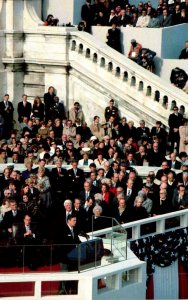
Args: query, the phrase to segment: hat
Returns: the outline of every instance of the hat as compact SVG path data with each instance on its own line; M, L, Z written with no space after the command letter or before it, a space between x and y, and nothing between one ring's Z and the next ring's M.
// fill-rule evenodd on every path
M136 43L136 40L135 39L131 39L131 43Z
M90 141L92 141L97 140L97 137L95 136L91 136Z

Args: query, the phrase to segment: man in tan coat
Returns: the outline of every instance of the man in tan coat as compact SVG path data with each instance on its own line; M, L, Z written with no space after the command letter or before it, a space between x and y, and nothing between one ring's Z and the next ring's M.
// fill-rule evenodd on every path
M72 122L69 118L69 120L67 120L66 125L63 129L63 135L68 135L66 136L70 138L71 141L72 139L73 143L75 141L76 133L76 126L75 128L72 124Z
M72 122L74 124L76 119L79 119L81 123L82 124L84 120L84 117L83 112L80 107L80 104L77 102L75 102L74 105L74 107L70 109L69 116L69 118Z

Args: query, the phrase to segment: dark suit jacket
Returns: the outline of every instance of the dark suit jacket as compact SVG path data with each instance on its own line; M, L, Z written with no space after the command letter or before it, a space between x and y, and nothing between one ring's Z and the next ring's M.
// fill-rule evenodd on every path
M28 244L32 245L38 243L40 240L39 235L40 237L39 231L37 227L37 224L33 223L30 224L30 229L34 235L32 236L24 236L24 235L26 232L26 228L24 223L23 223L18 224L18 225L16 233L15 238L18 244Z
M63 168L61 168L61 171L59 175L58 170L57 168L53 168L51 172L50 177L51 181L50 179L52 186L52 190L53 188L54 192L67 190L67 170Z
M22 122L23 118L23 117L27 117L29 119L31 114L32 106L31 108L31 103L27 102L26 101L26 105L25 108L22 101L18 103L17 111L18 113L18 121L21 122Z
M176 169L180 169L181 167L181 163L179 161L175 161L175 164L173 168ZM169 160L167 161L170 169L172 168L172 162L173 161Z
M14 109L12 104L9 100L8 103L8 110L5 110L5 106L4 101L1 101L0 104L0 113L3 117L4 119L4 123L11 123L13 120L13 113Z
M185 47L181 52L180 57L179 55L179 59L188 59L188 50L187 52Z
M9 211L5 213L2 223L3 228L7 229L12 227L14 224L18 224L22 222L23 217L22 213L18 210L17 211L17 215L15 216L14 217L12 211Z
M73 170L74 169L71 169L67 171L68 181L68 187L71 192L78 193L83 189L84 178L84 174L83 170L82 170L78 168L77 169L76 177Z

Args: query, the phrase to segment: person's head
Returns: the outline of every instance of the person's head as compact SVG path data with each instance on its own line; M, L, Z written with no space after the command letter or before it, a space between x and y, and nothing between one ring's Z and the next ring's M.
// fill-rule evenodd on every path
M41 97L36 96L38 97L35 97L34 102L34 106L37 105L35 106L39 106L42 102L40 98Z
M127 186L127 188L132 189L133 187L133 180L132 179L128 179L126 184Z
M71 120L67 120L66 125L69 129L72 125L72 121Z
M31 218L27 213L24 217L24 223L27 227L28 226L31 224Z
M11 192L9 188L6 188L4 191L4 197L6 198L10 198L11 196Z
M77 198L74 200L74 205L75 209L80 209L81 205L81 200Z
M95 172L91 172L90 175L91 180L94 181L95 181L97 177L97 173Z
M28 203L29 202L29 198L27 194L23 194L22 199L24 203Z
M10 202L10 206L11 210L16 211L17 209L17 204L15 200L11 200Z
M164 17L168 16L168 11L165 7L165 9L163 9L163 15Z
M126 206L126 202L125 198L121 197L118 202L119 204L119 208L125 208Z
M112 179L113 182L117 183L119 179L119 174L115 172L114 173L111 179Z
M163 161L161 165L162 169L165 170L169 168L169 166L167 162L168 161Z
M89 181L85 181L84 184L84 189L85 191L89 191L91 187L91 183Z
M98 171L98 176L101 177L99 178L104 177L104 169L103 168L99 168Z
M166 189L161 188L159 192L160 199L165 199L167 195L167 193Z
M71 164L73 169L77 169L78 163L76 160L73 160Z
M168 179L166 175L163 175L161 178L161 183L167 183Z
M183 185L179 185L177 189L178 190L178 194L182 196L186 195L185 194L185 186Z
M39 167L38 170L38 175L39 177L43 177L45 173L45 169L43 167Z
M135 207L141 207L143 203L143 197L139 196L138 195L135 199L134 204Z
M25 94L22 95L22 99L25 103L27 100L27 95Z
M51 95L54 94L54 87L52 86L51 85L48 89L48 93Z
M0 154L1 158L5 159L6 157L6 151L5 150L1 148L0 150Z
M6 101L6 103L9 99L9 94L5 94L4 97L4 101Z
M188 41L186 41L185 44L185 48L188 49Z
M67 220L67 224L71 227L75 227L76 225L77 219L75 215L71 214L69 216L68 214Z
M68 199L64 201L64 207L67 212L70 212L72 209L72 201Z
M74 104L74 108L75 110L79 110L80 106L79 102L75 102Z
M154 151L158 151L159 147L159 145L156 141L154 144L153 142L153 149Z
M28 171L32 170L33 164L31 161L29 161L25 164L27 169L28 170L30 170Z
M10 175L10 169L9 168L5 168L3 173L6 178L8 178Z
M168 181L173 181L174 179L174 173L173 172L169 172L167 175Z
M176 161L176 153L172 152L171 154L170 152L170 158L172 161Z
M116 29L117 25L116 22L113 22L112 25L112 30Z
M93 213L95 217L100 217L102 213L102 207L98 205L96 205L93 209Z
M135 39L132 39L131 42L132 47L136 47L137 43Z

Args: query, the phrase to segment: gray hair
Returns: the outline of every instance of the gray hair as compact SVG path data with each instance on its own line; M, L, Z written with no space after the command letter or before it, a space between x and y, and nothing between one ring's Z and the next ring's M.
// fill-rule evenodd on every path
M66 199L64 202L64 208L67 204L71 204L72 207L72 201L70 199Z
M93 209L93 213L95 214L96 210L99 210L101 215L102 211L102 207L100 205L96 205Z

